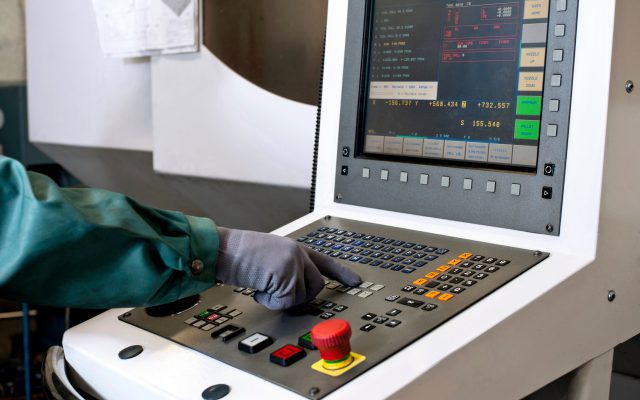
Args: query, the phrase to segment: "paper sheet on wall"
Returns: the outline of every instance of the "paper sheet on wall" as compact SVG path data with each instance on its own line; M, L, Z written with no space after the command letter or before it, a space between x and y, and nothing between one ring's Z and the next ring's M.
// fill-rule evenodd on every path
M101 46L104 54L111 57L134 57L154 55L194 52L198 51L199 39L199 0L92 0L99 33Z

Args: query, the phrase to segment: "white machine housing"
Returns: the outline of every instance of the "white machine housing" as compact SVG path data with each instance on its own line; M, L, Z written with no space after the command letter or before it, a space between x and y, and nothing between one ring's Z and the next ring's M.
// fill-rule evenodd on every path
M640 28L634 16L640 15L640 3L634 0L580 1L579 10L570 127L560 236L551 236L346 205L334 202L334 190L348 1L331 0L329 7L316 203L315 212L274 231L283 236L327 215L515 247L535 249L551 253L550 257L395 355L329 395L327 399L365 398L422 398L426 392L431 398L456 399L474 398L485 399L521 398L597 357L640 332L640 290L640 204L635 183L640 182L640 169L635 166L640 137L634 133L639 123L640 98L638 92L624 90L628 80L640 82L640 57L636 42ZM200 398L203 389L218 383L228 384L232 390L227 398L300 398L289 391L193 351L117 320L123 310L112 310L66 332L64 346L67 361L97 396L104 398ZM118 359L118 351L133 344L145 345L141 356L125 361ZM610 291L615 291L615 299L610 301Z

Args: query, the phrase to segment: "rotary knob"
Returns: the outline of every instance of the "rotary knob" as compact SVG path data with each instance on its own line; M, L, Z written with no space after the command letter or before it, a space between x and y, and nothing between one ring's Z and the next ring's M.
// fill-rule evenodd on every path
M332 319L318 324L312 328L311 332L312 344L318 348L323 362L323 367L329 370L338 370L347 367L352 363L354 359L351 353L350 339L352 332L348 322L341 319Z

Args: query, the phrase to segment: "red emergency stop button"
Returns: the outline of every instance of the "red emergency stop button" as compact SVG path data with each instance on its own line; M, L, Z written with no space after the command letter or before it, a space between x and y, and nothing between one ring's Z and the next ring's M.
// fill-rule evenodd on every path
M344 368L352 363L353 359L351 352L350 340L352 332L348 322L341 319L334 319L322 322L313 327L311 331L312 342L318 349L323 360L323 366L331 370Z
M270 354L270 361L279 365L286 367L293 364L306 356L305 350L299 347L294 345L289 344L284 346Z

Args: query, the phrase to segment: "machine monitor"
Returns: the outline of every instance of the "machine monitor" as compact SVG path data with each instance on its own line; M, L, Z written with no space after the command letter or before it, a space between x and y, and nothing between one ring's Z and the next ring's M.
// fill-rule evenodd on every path
M576 13L561 2L553 3L548 0L475 0L461 1L439 0L375 0L350 2L335 191L336 201L348 204L554 235L558 235L569 117Z

